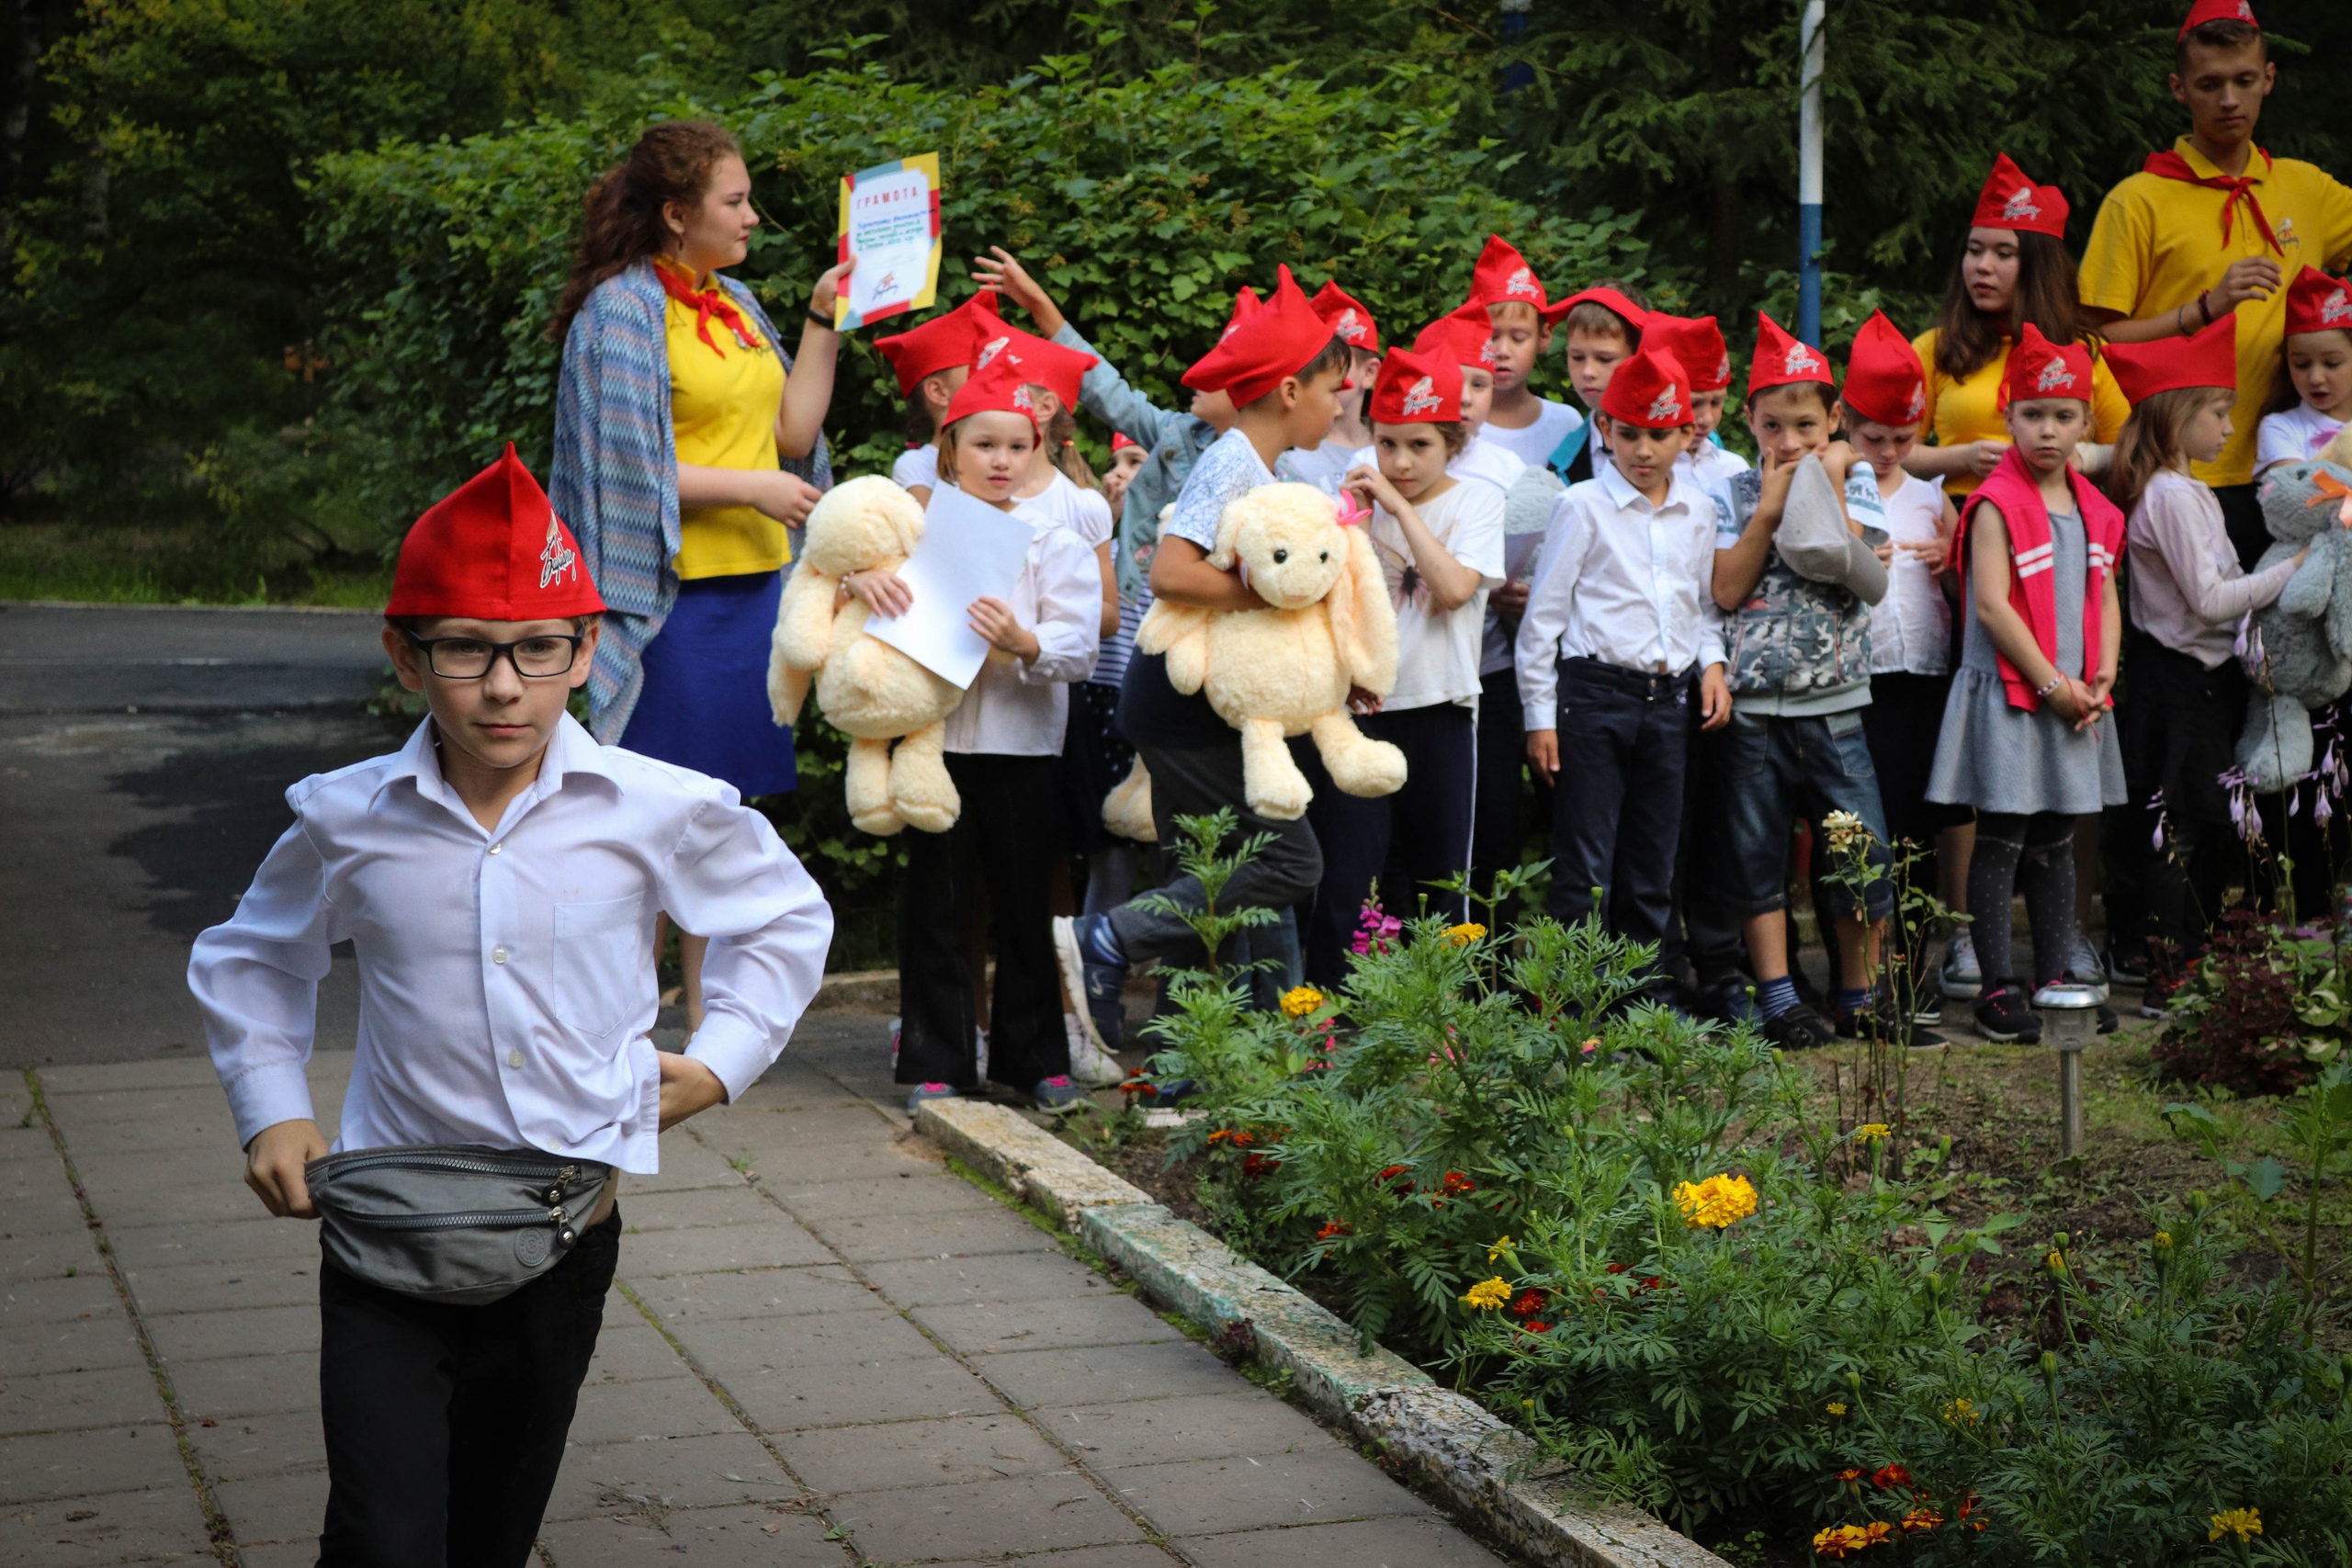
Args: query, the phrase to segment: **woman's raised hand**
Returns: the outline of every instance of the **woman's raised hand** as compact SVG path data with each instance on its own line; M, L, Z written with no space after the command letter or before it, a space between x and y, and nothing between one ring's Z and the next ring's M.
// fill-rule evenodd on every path
M817 315L832 317L839 294L854 267L854 259L840 263L820 276L812 290L808 309Z
M1034 316L1037 315L1041 305L1050 308L1051 299L1014 256L1001 246L990 245L988 255L974 257L972 279L977 282L995 287L1015 304Z

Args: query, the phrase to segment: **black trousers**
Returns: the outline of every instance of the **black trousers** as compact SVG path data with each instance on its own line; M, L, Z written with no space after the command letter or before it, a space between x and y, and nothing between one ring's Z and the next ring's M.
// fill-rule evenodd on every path
M1716 877L1721 840L1713 825L1721 818L1722 770L1714 757L1720 732L1705 732L1698 704L1689 704L1690 731L1685 773L1684 807L1676 852L1674 906L1680 915L1679 924L1670 921L1660 958L1670 969L1687 962L1698 991L1712 993L1732 983L1747 984L1747 955L1743 921L1723 905Z
M1498 874L1520 867L1526 849L1530 827L1529 783L1523 709L1513 668L1483 676L1476 728L1476 784L1475 793L1472 856L1475 883L1483 895L1490 895ZM1534 781L1538 821L1549 815L1549 785ZM1497 923L1508 927L1516 911L1506 907L1496 910Z
M521 1568L529 1562L600 1328L604 1302L614 1275L622 1224L617 1209L544 1275L498 1303L470 1306L425 1302L383 1290L322 1263L320 1279L322 1329L320 1375L331 1487L320 1544L319 1568Z
M2130 798L2123 807L2108 810L2101 841L2108 866L2106 901L2111 937L2127 951L2143 943L2159 968L2174 972L2200 953L2228 880L2245 866L2220 774L2232 768L2247 706L2247 682L2233 660L2211 670L2133 628L2126 633L2125 657L2131 660L2131 691L2114 710ZM2156 848L2160 820L2165 844Z
M2273 541L2262 516L2256 483L2212 487L2222 513L2226 535L2236 552L2243 569L2249 573Z
M1459 877L1471 868L1474 810L1479 761L1476 725L1469 710L1451 703L1370 716L1357 720L1364 735L1399 746L1407 759L1407 781L1396 795L1363 799L1340 793L1310 750L1301 762L1314 793L1307 815L1322 851L1323 873L1309 912L1303 944L1306 978L1328 990L1346 980L1351 940L1376 877L1385 911L1399 918L1413 919L1426 895L1429 911L1456 924L1469 919L1466 897L1436 892L1430 885Z
M1569 659L1559 665L1557 739L1562 764L1555 792L1549 913L1569 922L1591 914L1593 888L1600 888L1602 922L1614 933L1645 942L1664 942L1673 915L1673 876L1681 823L1691 728L1692 674L1647 674L1586 659Z
M948 753L945 761L963 802L957 823L943 835L909 830L903 837L909 857L899 896L899 948L902 1014L898 1083L944 1082L967 1090L979 1086L976 1052L977 1003L969 945L978 898L985 886L997 964L991 999L989 1078L1024 1092L1070 1066L1048 907L1048 872L1061 832L1059 757Z

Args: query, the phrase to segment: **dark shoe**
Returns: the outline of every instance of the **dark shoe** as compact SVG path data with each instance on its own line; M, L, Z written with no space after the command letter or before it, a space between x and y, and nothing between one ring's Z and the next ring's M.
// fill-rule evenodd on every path
M2103 1004L2097 1009L2097 1032L2102 1036L2115 1033L2120 1029L2120 1017L2114 1010Z
M953 1086L943 1082L919 1084L912 1089L907 1101L907 1113L911 1117L915 1116L925 1103L933 1101L959 1098L962 1092Z
M1038 1111L1057 1115L1069 1113L1089 1102L1085 1091L1079 1088L1068 1075L1058 1075L1040 1081L1033 1089L1033 1102Z
M2150 964L2145 949L2118 943L2110 940L2106 956L2106 968L2111 983L2131 986L2142 986L2147 982L2150 973Z
M1883 998L1865 1009L1839 1011L1835 1018L1838 1032L1841 1037L1868 1041L1881 1041L1908 1048L1921 1048L1944 1044L1941 1037L1920 1026L1917 1017L1901 1018L1891 1002Z
M1818 1048L1831 1044L1836 1033L1830 1023L1810 1006L1801 1001L1789 1009L1760 1022L1758 1030L1770 1043L1781 1050L1803 1050Z
M2038 1043L2041 1034L2041 1021L2031 1007L2026 991L2013 985L2003 985L1983 996L1973 1012L1980 1035L1988 1042Z
M2152 970L2144 977L2138 1014L2142 1019L2161 1020L2172 1017L2174 999L2183 982L2180 976Z

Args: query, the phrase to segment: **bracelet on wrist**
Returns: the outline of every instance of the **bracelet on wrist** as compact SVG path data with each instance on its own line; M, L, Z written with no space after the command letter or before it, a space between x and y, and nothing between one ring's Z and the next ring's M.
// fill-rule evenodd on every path
M2035 699L2039 701L2044 700L2061 685L2065 679L2063 672L2053 674L2052 681L2039 688L2034 694Z
M2215 319L2210 306L2210 299L2211 289L2201 292L2198 299L2201 318L2205 325L2210 327Z
M833 318L831 314L821 313L812 307L807 310L807 318L810 323L830 330L834 330L835 324Z

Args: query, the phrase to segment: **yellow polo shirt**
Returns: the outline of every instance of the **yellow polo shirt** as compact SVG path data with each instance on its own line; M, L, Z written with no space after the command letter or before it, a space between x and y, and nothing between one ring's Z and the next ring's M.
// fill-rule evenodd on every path
M710 321L711 333L724 352L717 353L696 333L697 310L674 299L666 299L666 334L677 461L715 468L775 469L779 466L774 433L787 377L772 344L746 349L716 316ZM785 525L750 506L682 508L682 545L674 565L682 581L779 570L790 558Z
M1958 381L1939 372L1935 361L1939 331L1931 328L1912 342L1925 378L1928 422L1938 445L1946 446L1989 439L2007 444L2010 439L1998 404L2010 345L2006 337L1997 354L1972 375ZM2095 361L2091 404L2093 430L2089 439L2101 444L2113 444L2129 416L2130 407L2103 356ZM1943 483L1947 493L1956 498L1970 494L1981 480L1975 474L1949 475Z
M2238 259L2269 254L2290 283L2305 265L2339 273L2352 254L2352 190L2312 164L2250 154L2245 174L2280 245L2272 252L2243 201L2233 209L2229 242L2222 242L2222 214L2229 192L2143 173L2130 175L2110 191L2101 207L2079 271L2083 303L2135 320L2156 316L2190 305ZM2252 482L2258 424L2282 348L2286 289L2283 283L2267 299L2245 301L2236 308L2238 382L2233 436L2215 463L2193 465L2194 477L2215 486ZM2174 149L2200 177L2217 177L2221 172L2183 136Z

